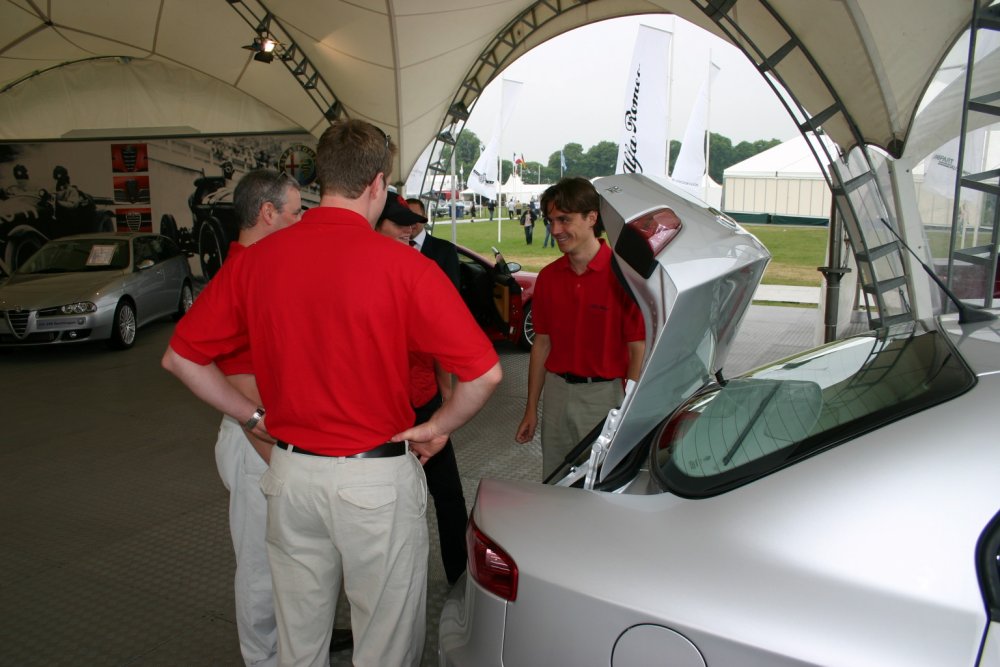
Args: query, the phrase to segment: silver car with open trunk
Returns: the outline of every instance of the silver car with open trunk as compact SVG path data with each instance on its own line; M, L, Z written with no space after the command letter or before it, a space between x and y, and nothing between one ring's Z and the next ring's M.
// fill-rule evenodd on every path
M643 176L615 176L594 180L603 202L601 213L621 276L642 307L647 323L647 352L641 376L623 402L568 461L553 484L483 479L469 526L470 574L454 588L440 618L439 653L441 666L540 665L607 666L900 665L1000 665L997 620L1000 616L1000 461L995 412L1000 384L1000 322L960 322L957 314L880 329L829 344L736 377L725 375L726 355L769 256L756 239L716 212Z

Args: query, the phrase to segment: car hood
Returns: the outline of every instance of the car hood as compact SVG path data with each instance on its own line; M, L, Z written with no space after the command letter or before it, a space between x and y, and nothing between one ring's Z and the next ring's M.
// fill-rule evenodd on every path
M94 300L106 292L119 286L124 275L124 271L102 271L93 273L73 273L30 275L14 275L6 283L0 284L0 310L15 309L33 310L86 300Z
M595 178L594 184L601 198L601 217L621 275L635 296L644 315L646 328L646 351L640 378L627 394L612 430L606 426L604 435L610 434L606 457L596 479L600 481L679 404L711 380L723 368L735 336L770 258L768 250L753 236L723 214L686 194L672 189L669 182L635 174ZM680 225L667 245L654 248L656 240L670 235L664 226L679 221Z

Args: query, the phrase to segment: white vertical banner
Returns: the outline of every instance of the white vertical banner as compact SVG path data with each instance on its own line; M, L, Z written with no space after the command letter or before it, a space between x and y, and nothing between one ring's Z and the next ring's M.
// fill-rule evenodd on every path
M706 171L706 156L709 126L708 119L710 88L716 74L720 68L711 62L707 81L703 82L684 133L683 141L671 176L672 180L699 197L703 197L702 188L702 181Z
M498 164L499 150L502 133L512 116L522 88L522 82L504 79L502 85L501 109L495 121L493 134L481 153L470 173L468 188L489 199L498 199L499 176Z
M405 182L404 191L406 197L418 197L422 194L421 189L422 188L427 166L430 159L433 142L426 147L417 160Z
M624 104L621 119L621 135L615 173L634 173L661 174L666 162L666 156L670 46L672 33L641 24L638 30L624 98Z

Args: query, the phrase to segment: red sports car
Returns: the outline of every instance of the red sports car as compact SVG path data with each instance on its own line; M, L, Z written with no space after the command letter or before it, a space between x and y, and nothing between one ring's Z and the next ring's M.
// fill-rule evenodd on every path
M460 278L460 292L467 305L481 327L492 340L505 340L517 343L526 349L530 349L534 339L534 332L532 324L532 297L537 274L530 272L522 272L519 263L506 261L497 249L493 248L494 262L469 249L459 246Z

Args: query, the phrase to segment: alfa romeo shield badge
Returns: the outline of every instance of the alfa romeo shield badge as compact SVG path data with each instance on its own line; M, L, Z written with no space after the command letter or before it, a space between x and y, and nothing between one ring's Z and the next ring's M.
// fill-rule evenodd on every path
M316 178L316 155L314 149L302 144L294 144L284 151L279 158L279 167L282 172L291 176L303 187L312 183Z

